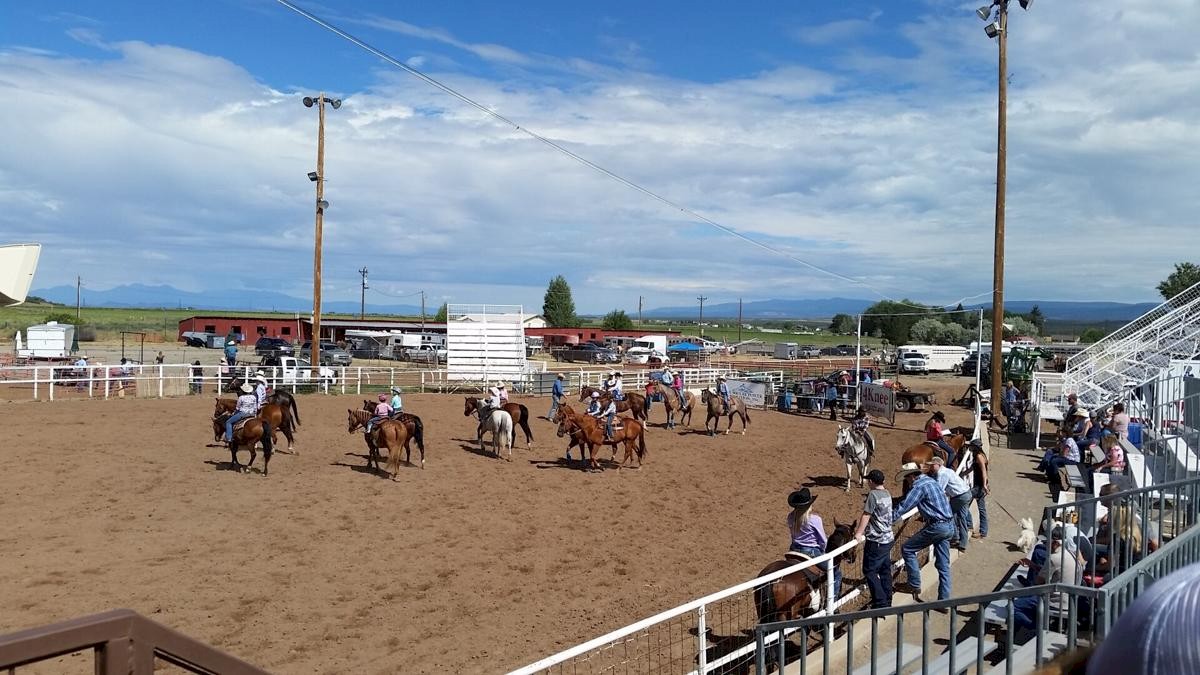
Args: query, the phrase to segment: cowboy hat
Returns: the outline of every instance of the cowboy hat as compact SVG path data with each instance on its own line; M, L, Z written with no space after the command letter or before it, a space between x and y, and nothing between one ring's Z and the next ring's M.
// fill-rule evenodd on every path
M261 374L257 374L253 377L254 381L260 382L264 384L267 384L267 380L265 376Z
M591 398L596 399L598 399L600 396L599 392L593 391L591 394Z
M399 394L401 393L401 389L398 387L391 387L391 391L394 393Z
M802 489L791 492L788 497L788 503L792 508L801 509L811 506L816 501L816 496L813 496L808 488L800 488Z
M256 377L257 376L261 376L265 377L265 372L260 369L255 372Z
M557 375L557 379L565 379L565 374L561 373L558 373Z
M947 429L943 429L941 432L942 437L943 436L948 436L953 435L951 430Z
M919 473L921 469L920 465L914 462L903 463L895 477L895 479L898 483L903 481L904 478L909 475L915 473Z
M248 383L243 383L240 387L240 391L247 394L250 394L254 392L254 388Z
M1074 412L1074 417L1089 417L1089 411L1083 408L1079 408Z
M725 375L720 375L718 378L719 381L722 381L727 379Z

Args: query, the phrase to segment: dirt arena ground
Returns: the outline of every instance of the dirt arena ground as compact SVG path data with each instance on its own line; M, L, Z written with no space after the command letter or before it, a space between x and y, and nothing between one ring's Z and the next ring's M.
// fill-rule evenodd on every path
M502 672L696 597L748 579L787 547L785 495L799 486L813 487L826 522L855 518L863 491L841 492L844 468L832 451L834 423L813 417L755 410L748 434L713 437L658 428L664 413L656 405L645 468L588 474L560 460L565 443L546 420L534 420L535 448L519 443L511 464L478 454L470 442L475 424L462 416L462 396L408 395L405 408L422 416L427 432L428 468L404 468L397 483L365 472L363 439L346 433L346 408L361 406L362 397L301 397L300 456L276 454L267 478L223 470L229 451L211 446L211 398L0 404L5 432L0 451L0 548L0 633L125 606L275 672ZM881 468L891 477L902 449L918 441L925 413L898 414L898 429L875 428ZM965 377L908 382L935 391L944 403L966 387ZM969 411L941 404L953 424L969 424ZM75 656L55 665L90 673L90 661ZM526 399L535 415L545 413L546 399Z

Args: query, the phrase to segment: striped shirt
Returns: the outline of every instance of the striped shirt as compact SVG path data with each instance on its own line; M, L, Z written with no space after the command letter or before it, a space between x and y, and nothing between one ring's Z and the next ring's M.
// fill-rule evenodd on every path
M898 522L903 514L916 507L927 523L939 521L950 521L952 517L949 502L943 489L936 480L922 473L914 482L912 488L893 513L893 520Z

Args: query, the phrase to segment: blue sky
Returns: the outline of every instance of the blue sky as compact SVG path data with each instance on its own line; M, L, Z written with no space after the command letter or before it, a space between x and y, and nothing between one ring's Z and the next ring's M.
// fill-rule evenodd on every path
M304 176L314 166L316 117L298 99L324 87L347 101L328 118L325 293L340 300L357 297L358 267L370 267L376 302L424 288L434 301L540 304L546 282L566 274L582 311L670 305L703 293L717 303L737 298L907 296L942 304L989 294L995 159L995 49L969 3L929 0L906 3L759 3L746 9L725 3L304 3L304 7L508 117L652 191L786 254L756 248L581 166L267 0L216 0L205 3L65 2L0 6L0 122L21 132L0 148L0 239L44 242L36 287L68 283L79 273L93 289L140 281L183 289L268 288L303 297L311 293L312 186ZM1200 51L1188 31L1200 20L1195 2L1131 0L1112 7L1041 2L1011 18L1007 295L1016 298L1137 301L1154 298L1153 287L1177 260L1198 257L1192 189L1200 173L1196 148ZM831 275L803 266L797 258L837 273ZM1094 270L1078 262L1100 253Z

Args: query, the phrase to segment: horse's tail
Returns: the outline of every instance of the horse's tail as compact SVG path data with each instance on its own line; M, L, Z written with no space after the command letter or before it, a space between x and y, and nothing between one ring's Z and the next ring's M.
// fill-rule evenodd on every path
M414 438L416 441L419 450L424 454L423 433L423 424L420 418L413 414L411 417L414 427Z
M298 406L293 395L289 394L290 412L294 422L294 425L298 427L300 424L300 418L298 410Z
M272 441L272 434L270 424L267 420L263 419L262 422L262 434L261 441L263 446L264 454L268 455L273 452Z
M645 458L647 451L645 440L645 429L643 426L639 431L637 452L639 461Z
M742 411L744 416L745 422L747 425L750 421L749 407L745 405L743 400L742 407Z
M533 440L532 432L529 426L530 415L527 406L523 404L519 404L520 418L519 423L527 438L527 441L531 443ZM514 429L514 445L515 443L515 427Z

